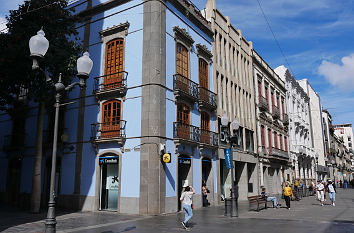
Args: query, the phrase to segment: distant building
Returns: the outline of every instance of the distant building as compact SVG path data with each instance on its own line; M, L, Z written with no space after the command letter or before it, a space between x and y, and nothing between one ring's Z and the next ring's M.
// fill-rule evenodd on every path
M285 83L287 91L286 96L286 101L289 118L290 154L293 165L294 179L301 180L308 185L316 178L315 170L316 164L316 158L312 142L312 132L310 126L311 122L310 115L310 99L308 95L285 66L280 66L274 70Z
M254 49L253 52L254 83L256 84L255 90L255 94L257 106L256 110L258 139L258 147L260 174L260 184L268 189L267 191L274 194L280 194L283 192L281 188L284 181L292 181L294 178L292 164L289 158L289 137L288 132L289 120L287 112L285 83L263 59Z

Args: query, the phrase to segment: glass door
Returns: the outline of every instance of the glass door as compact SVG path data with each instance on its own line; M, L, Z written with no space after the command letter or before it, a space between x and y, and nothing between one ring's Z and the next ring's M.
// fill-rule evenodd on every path
M118 206L118 202L119 180L119 176L118 169L119 171L118 161L118 157L102 157L104 158L100 158L101 178L100 201L100 209L103 210L112 210L116 211Z

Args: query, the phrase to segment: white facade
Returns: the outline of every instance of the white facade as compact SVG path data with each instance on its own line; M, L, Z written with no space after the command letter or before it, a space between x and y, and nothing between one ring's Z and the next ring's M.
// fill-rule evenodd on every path
M308 95L291 74L287 68L283 66L279 66L274 70L285 83L287 91L286 94L286 101L289 118L289 127L290 149L290 156L293 163L295 179L305 181L306 184L311 183L308 181L316 179L315 172L316 158L313 146L312 133L310 126L311 122L310 115L310 99Z
M334 129L334 132L336 136L343 139L344 144L346 147L347 148L351 150L354 150L353 141L353 131L352 124L341 124L337 125L333 125Z

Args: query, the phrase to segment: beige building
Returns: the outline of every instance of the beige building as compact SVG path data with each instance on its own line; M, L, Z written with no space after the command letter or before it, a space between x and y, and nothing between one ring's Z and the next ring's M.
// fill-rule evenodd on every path
M254 83L256 84L255 95L257 106L256 110L258 139L258 146L260 177L260 185L266 187L269 193L277 194L281 194L282 190L282 183L285 181L292 181L292 176L291 169L289 169L289 143L288 128L289 122L286 107L286 93L285 84L268 64L264 61L262 57L253 50Z
M225 113L228 117L230 123L236 119L241 125L238 131L234 132L237 137L237 141L234 145L232 152L235 169L234 177L239 187L239 200L246 200L248 196L257 194L259 187L257 176L257 150L256 129L255 112L254 89L252 65L252 43L246 40L242 35L241 30L237 30L230 22L229 17L223 15L216 7L215 0L208 0L205 11L206 17L211 23L211 28L214 33L213 52L213 72L214 92L218 94L218 104L217 113L220 127L220 119ZM221 136L220 145L218 152L219 157L218 166L219 184L221 196L219 200L230 196L231 180L231 175L230 170L226 168L223 149L231 147L227 139ZM224 132L220 132L222 136Z

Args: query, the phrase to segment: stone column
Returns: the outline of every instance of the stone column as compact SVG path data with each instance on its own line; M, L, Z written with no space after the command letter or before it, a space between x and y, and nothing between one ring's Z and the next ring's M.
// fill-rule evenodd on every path
M166 136L166 118L165 88L155 85L143 86L151 83L166 84L166 8L161 2L155 1L149 1L144 4L143 31L143 38L142 85L142 108L141 133L142 137L141 141L140 170L140 187L139 210L139 214L156 214L165 212L165 174L163 166L160 161L160 157L159 144L166 141L160 137Z

